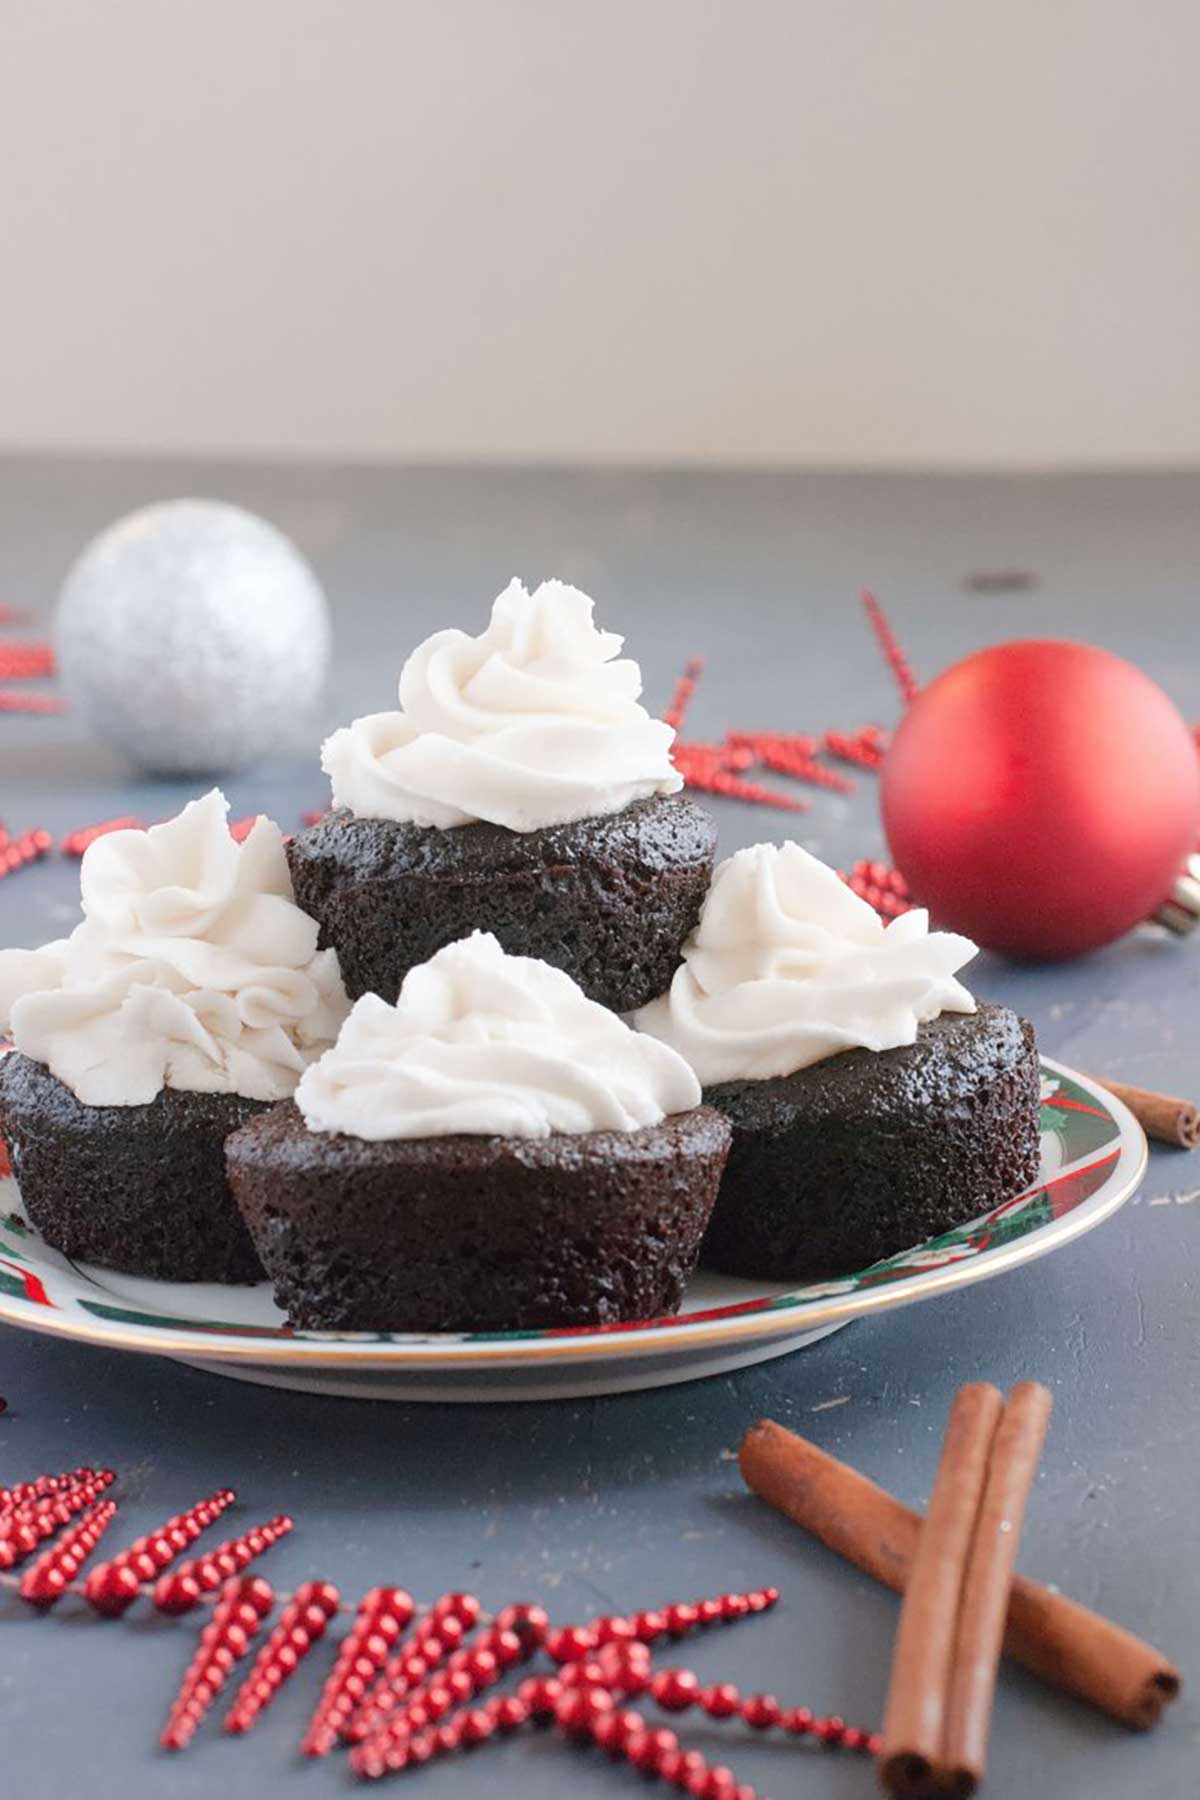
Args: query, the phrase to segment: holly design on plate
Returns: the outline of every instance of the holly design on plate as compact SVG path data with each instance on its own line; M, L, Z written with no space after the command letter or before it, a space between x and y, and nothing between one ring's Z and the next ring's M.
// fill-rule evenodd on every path
M1001 1205L978 1221L955 1228L873 1266L855 1279L857 1290L865 1290L913 1275L926 1273L991 1252L1029 1235L1071 1212L1100 1187L1106 1179L1119 1153L1115 1147L1109 1155L1102 1155L1084 1167L1073 1170Z
M1041 1120L1043 1173L1052 1174L1116 1142L1120 1135L1118 1125L1110 1112L1098 1106L1092 1094L1067 1077L1043 1068L1041 1078Z

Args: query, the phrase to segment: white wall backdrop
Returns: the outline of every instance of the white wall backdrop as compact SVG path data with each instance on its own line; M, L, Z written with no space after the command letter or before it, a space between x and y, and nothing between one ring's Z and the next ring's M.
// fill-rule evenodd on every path
M1022 464L1200 459L1200 6L1191 0L599 0L0 0L0 445L259 450L414 457Z

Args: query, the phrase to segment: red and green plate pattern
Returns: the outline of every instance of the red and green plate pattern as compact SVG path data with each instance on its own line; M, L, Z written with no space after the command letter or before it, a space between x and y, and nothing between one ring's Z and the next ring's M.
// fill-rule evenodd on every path
M44 1245L20 1215L15 1183L0 1181L0 1320L125 1349L169 1355L253 1380L341 1393L372 1392L388 1398L517 1398L613 1391L693 1378L789 1351L860 1315L920 1299L994 1275L1063 1245L1106 1218L1134 1192L1146 1168L1145 1136L1125 1108L1094 1083L1049 1061L1042 1062L1042 1167L1037 1185L986 1215L849 1276L796 1289L700 1275L679 1316L610 1327L475 1334L336 1334L293 1331L274 1309L268 1289L142 1281L71 1263Z

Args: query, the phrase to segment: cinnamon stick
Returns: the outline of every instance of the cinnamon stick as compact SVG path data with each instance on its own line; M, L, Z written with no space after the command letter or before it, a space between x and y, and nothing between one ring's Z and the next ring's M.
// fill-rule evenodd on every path
M955 1800L969 1800L983 1780L995 1687L1016 1557L1026 1505L1044 1443L1052 1402L1050 1392L1038 1383L1026 1382L1014 1387L995 1432L982 1499L974 1529L962 1589L939 1765L942 1789ZM921 1539L930 1534L932 1508Z
M1200 1106L1185 1099L1171 1096L1097 1075L1090 1075L1090 1079L1122 1101L1136 1117L1149 1137L1176 1147L1193 1151L1200 1143Z
M742 1442L739 1459L742 1475L753 1491L839 1555L896 1592L904 1591L921 1529L922 1517L864 1476L777 1423L765 1419L750 1427ZM1075 1693L1132 1730L1150 1729L1181 1690L1180 1672L1153 1647L1096 1613L1018 1574L1011 1587L1004 1645L1007 1654L1047 1682Z
M887 1793L901 1798L925 1793L941 1760L957 1626L975 1529L989 1473L989 1458L1004 1404L999 1390L988 1384L970 1384L959 1391L952 1406L928 1513L915 1547L899 1621L883 1729L881 1778Z

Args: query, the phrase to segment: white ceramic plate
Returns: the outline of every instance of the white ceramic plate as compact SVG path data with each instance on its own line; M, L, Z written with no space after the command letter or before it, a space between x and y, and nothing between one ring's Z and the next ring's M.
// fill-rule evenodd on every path
M140 1280L68 1261L47 1247L23 1220L14 1182L0 1183L0 1320L89 1343L166 1356L244 1380L335 1395L433 1401L528 1400L629 1391L721 1373L804 1347L858 1316L914 1302L997 1275L1064 1245L1109 1217L1131 1196L1144 1176L1148 1151L1141 1128L1122 1104L1086 1078L1043 1059L1042 1165L1038 1185L985 1216L851 1276L798 1289L707 1275L697 1277L678 1317L613 1327L481 1334L336 1334L293 1331L284 1324L267 1287L243 1288Z

